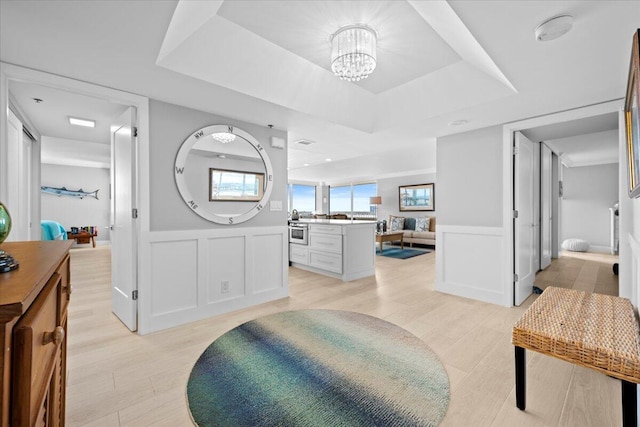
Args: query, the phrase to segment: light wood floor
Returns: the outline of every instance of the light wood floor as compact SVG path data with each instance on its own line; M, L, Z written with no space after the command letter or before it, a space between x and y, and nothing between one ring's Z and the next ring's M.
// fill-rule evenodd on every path
M285 310L315 308L351 310L377 316L401 326L427 342L445 364L451 382L451 402L442 426L621 426L620 382L593 371L531 352L527 352L527 411L521 413L515 405L513 347L510 343L511 327L536 296L530 297L522 307L508 308L434 292L435 270L435 253L404 260L377 257L376 276L347 283L293 268L290 269L290 297L230 314L143 336L131 333L110 313L110 256L108 246L72 250L72 281L74 288L69 314L67 421L69 426L191 426L185 398L185 387L190 370L202 351L216 338L237 325L260 316ZM537 277L537 286L553 285L617 294L617 278L611 274L612 256L587 254L560 258Z

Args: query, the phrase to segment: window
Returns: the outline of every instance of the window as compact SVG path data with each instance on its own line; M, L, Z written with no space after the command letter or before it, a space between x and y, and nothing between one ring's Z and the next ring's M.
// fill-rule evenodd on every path
M375 219L375 207L369 204L369 198L377 195L377 183L366 183L344 186L340 186L330 187L329 191L330 195L330 214L346 214L350 217L359 218L366 218Z
M289 186L289 212L296 208L301 218L311 218L315 210L316 212L316 187L311 185L291 184Z

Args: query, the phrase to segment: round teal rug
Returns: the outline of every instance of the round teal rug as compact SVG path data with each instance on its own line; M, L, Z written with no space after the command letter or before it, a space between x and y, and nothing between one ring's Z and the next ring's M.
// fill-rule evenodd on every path
M274 314L245 323L224 334L212 343L199 358L192 370L187 385L187 399L192 418L200 427L211 426L439 426L448 408L450 391L448 375L439 359L425 343L404 329L378 318L353 312L328 310L301 310Z

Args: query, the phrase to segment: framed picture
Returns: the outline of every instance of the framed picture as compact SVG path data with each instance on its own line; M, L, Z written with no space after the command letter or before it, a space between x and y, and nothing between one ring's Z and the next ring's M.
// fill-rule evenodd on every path
M399 186L399 211L435 211L435 202L434 183L429 183L427 184L423 184L404 186Z
M628 168L629 196L633 198L640 196L640 128L639 108L640 88L640 53L639 49L640 39L640 28L634 35L632 45L632 50L629 75L625 103L625 117L626 127Z
M237 201L258 202L262 199L264 190L264 174L244 171L219 169L209 168L209 201Z

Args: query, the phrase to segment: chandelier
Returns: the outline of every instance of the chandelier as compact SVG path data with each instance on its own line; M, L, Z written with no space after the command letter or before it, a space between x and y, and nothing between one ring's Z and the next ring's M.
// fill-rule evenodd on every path
M224 144L234 141L236 136L234 134L223 132L219 133L215 133L211 136L216 140Z
M233 134L233 128L232 126L228 126L228 132L220 132L211 134L212 138L224 144L229 143L235 140L236 136L236 135Z
M330 39L332 47L331 54L331 68L334 74L341 79L352 82L361 80L367 78L374 70L376 66L376 49L377 35L374 30L364 25L358 24L346 26L341 28L332 35Z

